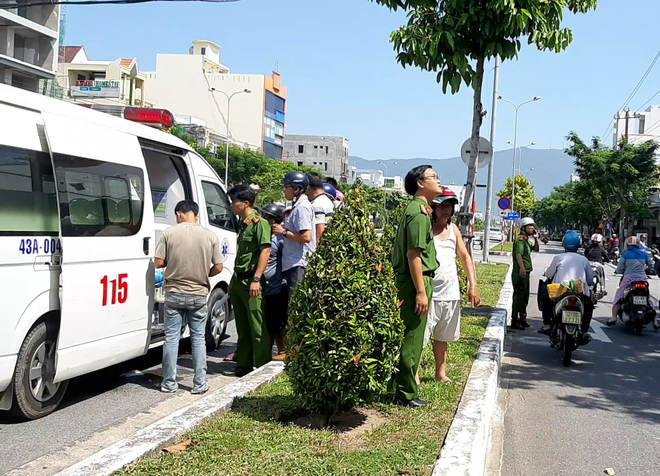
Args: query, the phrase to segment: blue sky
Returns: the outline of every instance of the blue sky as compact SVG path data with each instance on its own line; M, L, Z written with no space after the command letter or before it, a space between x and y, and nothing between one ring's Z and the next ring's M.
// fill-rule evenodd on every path
M390 32L406 21L403 12L391 13L386 8L366 0L243 0L233 3L155 3L139 5L96 6L67 6L66 45L84 45L90 60L110 60L137 57L140 70L155 70L156 53L186 53L195 39L208 39L222 45L221 62L237 73L270 74L276 63L288 89L287 132L294 134L342 135L351 139L350 153L367 159L428 157L447 158L459 155L461 145L471 132L472 90L464 89L457 95L444 95L433 74L397 65L389 38ZM500 78L500 95L518 103L539 95L543 100L520 108L519 145L536 141L539 148L561 148L567 131L576 130L584 139L603 134L615 112L634 88L660 47L657 30L660 8L659 0L600 0L598 10L587 15L566 14L565 25L573 29L574 43L559 55L524 46L518 61L503 63ZM499 102L496 150L508 148L505 141L513 141L513 106ZM630 105L635 110L660 89L660 65L656 66ZM484 81L484 109L491 110L492 71ZM490 118L485 119L481 135L489 137ZM660 94L653 103L660 103Z

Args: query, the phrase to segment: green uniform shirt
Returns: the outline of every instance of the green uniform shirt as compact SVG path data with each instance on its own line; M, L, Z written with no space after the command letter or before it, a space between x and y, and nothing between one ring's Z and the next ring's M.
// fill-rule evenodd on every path
M238 247L235 265L235 274L248 274L253 275L256 271L262 245L271 245L271 228L267 221L258 215L253 211L247 218L240 222L240 228L238 236Z
M516 274L520 271L520 267L518 263L517 256L519 253L522 257L522 261L526 271L530 273L533 269L532 264L532 260L531 255L532 247L526 236L519 235L514 243L513 248L513 273Z
M410 278L410 271L407 256L407 252L421 247L422 273L429 273L434 271L438 268L431 224L431 209L423 199L415 197L408 205L401 219L395 239L393 257L393 266L396 276Z

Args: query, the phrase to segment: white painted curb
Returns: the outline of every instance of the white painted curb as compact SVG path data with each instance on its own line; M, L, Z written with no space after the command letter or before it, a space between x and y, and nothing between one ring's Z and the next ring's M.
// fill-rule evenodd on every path
M280 362L271 362L266 365L212 393L189 406L181 409L135 433L132 437L118 442L58 473L54 476L108 476L140 458L153 453L175 441L183 434L193 429L208 418L228 410L236 398L242 397L254 391L259 387L270 382L284 370L284 364Z
M498 256L512 256L512 252L498 251L491 251L493 250L489 251L489 255Z
M510 265L496 308L492 308L487 311L491 317L476 358L471 369L461 400L438 458L433 469L432 476L483 476L486 471L486 459L491 446L491 430L493 417L496 411L498 387L507 321L511 313L513 291Z

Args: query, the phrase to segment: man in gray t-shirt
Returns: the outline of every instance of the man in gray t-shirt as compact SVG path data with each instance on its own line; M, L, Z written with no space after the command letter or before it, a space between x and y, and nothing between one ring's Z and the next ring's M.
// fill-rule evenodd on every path
M284 226L278 225L273 225L273 234L285 236L282 255L282 268L289 287L291 297L298 282L302 280L308 257L316 251L316 229L314 223L314 213L313 208L305 192L309 184L308 176L301 172L288 172L282 181L286 200L295 202Z
M205 336L207 313L207 296L210 289L209 278L221 273L223 266L218 236L198 224L199 207L193 200L184 200L177 204L175 210L178 224L164 231L155 251L155 268L166 268L164 273L165 307L165 340L163 352L163 381L160 388L164 392L171 393L177 391L176 368L182 325L187 324L190 331L194 372L192 394L204 394L208 389L206 381L206 353Z

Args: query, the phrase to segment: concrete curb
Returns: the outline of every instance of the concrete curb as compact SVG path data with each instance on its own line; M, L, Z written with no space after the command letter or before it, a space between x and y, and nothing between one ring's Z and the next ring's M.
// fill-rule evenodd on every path
M512 256L512 252L496 251L489 251L489 255L498 256L508 256L508 257Z
M469 375L461 400L438 458L433 469L432 476L483 476L486 471L486 459L491 446L491 436L492 420L497 408L498 387L507 321L511 313L513 291L510 265L496 308L483 308L468 311L492 316L489 323Z
M270 382L284 370L284 364L280 362L272 362L231 383L188 406L181 409L135 433L132 437L120 441L58 473L54 476L85 476L89 475L102 476L108 476L140 458L156 452L160 449L176 441L185 433L191 430L207 419L228 410L236 398L242 397L254 391L261 386Z

